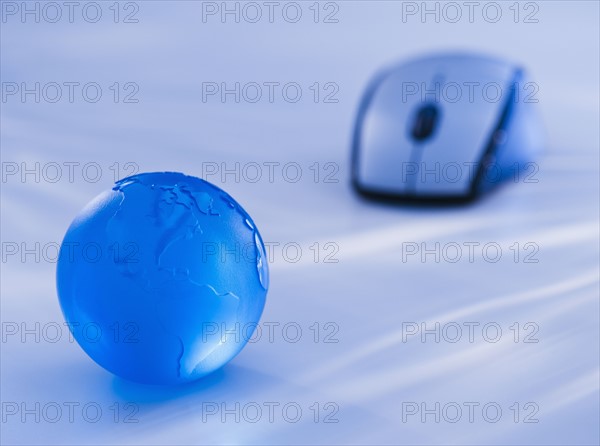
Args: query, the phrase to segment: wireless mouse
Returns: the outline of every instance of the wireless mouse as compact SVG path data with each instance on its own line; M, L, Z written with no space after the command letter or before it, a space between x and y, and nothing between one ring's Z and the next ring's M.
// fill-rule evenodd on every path
M354 128L352 154L352 183L358 192L369 197L390 198L421 201L469 201L504 181L535 175L537 167L533 162L543 145L543 127L536 110L539 90L538 85L528 79L525 70L516 64L483 55L460 53L451 53L419 58L384 70L372 80L361 101Z

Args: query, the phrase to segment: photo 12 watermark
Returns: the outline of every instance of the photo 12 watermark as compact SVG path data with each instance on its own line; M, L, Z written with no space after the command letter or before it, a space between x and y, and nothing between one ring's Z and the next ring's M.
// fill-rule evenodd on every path
M250 1L225 1L221 2L203 1L201 4L203 24L211 23L234 24L244 23L248 24L267 23L271 24L275 23L294 24L300 23L331 24L336 24L340 22L340 7L341 3L329 1L306 1L294 2L264 1L260 2Z
M209 182L219 181L223 183L247 183L251 184L260 183L286 183L293 184L301 182L308 182L324 184L336 184L340 182L340 163L329 161L302 162L294 161L260 161L238 162L220 162L206 161L200 163L200 177Z
M224 103L247 103L251 104L260 103L282 103L293 104L303 102L329 104L339 103L338 95L340 88L338 83L330 81L318 82L270 81L227 82L205 81L201 83L202 97L202 103L216 102Z
M112 162L82 161L49 161L45 162L35 161L31 162L21 161L6 161L1 163L1 184L12 183L71 183L97 183L104 178L116 182L126 177L137 174L140 170L140 166L136 162L128 161L123 162L117 161Z
M128 424L133 423L139 423L139 405L133 402L116 402L112 403L89 401L84 402L72 401L1 401L1 412L2 424L15 423L27 424L32 423L66 424L83 423L95 424L103 421L107 422Z
M535 344L539 343L538 335L540 328L536 322L529 321L525 322L514 322L509 324L492 321L483 322L477 321L470 321L458 322L454 321L442 322L425 321L419 322L402 322L402 343L418 341L422 343L449 343L453 344L460 343L467 343L471 344L483 342L494 344L499 342L503 339L511 339L514 343Z
M71 263L113 263L119 267L136 267L136 264L142 264L145 257L154 258L153 254L149 254L147 246L136 241L111 241L107 242L91 241L86 242L58 241L7 241L0 243L2 263L42 263L55 264L60 261ZM265 252L261 254L255 242L229 242L200 241L195 244L197 251L197 260L202 264L236 264L247 263L255 266L258 255L264 256L268 263L282 262L294 264L303 260L317 264L339 264L338 254L340 250L338 243L331 241L300 242L290 241L264 241ZM133 272L127 269L124 271Z
M398 166L398 172L403 183L416 182L435 184L448 183L453 184L463 181L474 182L478 177L481 165L475 162L452 162L443 163L437 162L401 162ZM527 183L538 183L539 164L535 162L516 162L506 166L493 162L485 162L481 174L481 180L491 183L495 183L504 180ZM503 131L499 131L494 134L495 143L502 144L508 142L508 135Z
M539 405L535 402L514 402L508 405L493 401L482 402L470 401L426 401L410 401L401 403L401 417L402 423L453 423L480 423L495 424L504 419L517 423L534 424L539 422L537 415L540 409Z
M117 104L136 104L140 102L139 96L140 88L138 82L128 81L101 82L93 81L50 81L46 82L32 81L28 82L2 81L1 86L1 100L3 104L11 103L36 104L69 104L80 103L95 104L101 102L111 102Z
M76 338L86 343L119 344L138 344L140 340L138 323L131 321L123 322L115 321L108 324L91 321L80 322L76 321L63 322L61 323L53 321L48 322L2 321L1 326L1 340L3 344L14 343L56 344L62 342L73 344Z
M494 81L482 83L476 80L459 82L449 80L447 81L425 82L405 81L401 83L402 103L406 103L417 98L422 102L455 104L460 102L472 103L479 102L498 103L509 96L513 103L539 103L538 94L541 86L534 82L514 82L507 86Z
M73 344L78 340L86 343L117 344L138 344L143 342L139 324L134 321L105 321L101 323L87 320L62 322L50 321L1 321L1 344L55 344L64 343ZM203 322L198 324L198 341L212 345L216 342L263 344L296 344L300 343L317 344L340 344L340 325L333 321L268 321L253 323L227 322Z
M420 2L408 1L402 1L402 23L447 23L451 24L460 23L484 23L495 24L501 22L531 24L539 23L540 4L536 2L509 1L493 2L466 1L462 2L448 1L443 2L437 1L424 1Z
M402 263L474 263L478 262L493 263L501 262L503 258L507 261L515 263L532 264L538 264L540 260L538 256L541 247L535 242L530 241L522 242L513 242L477 241L421 242L406 241L401 244L401 257Z
M237 343L243 342L252 344L263 342L270 344L282 343L291 344L296 344L302 341L314 344L339 344L340 327L338 323L331 321L322 322L318 321L303 323L292 321L262 321L258 323L245 323L247 324L209 322L202 324L202 342L212 343L216 340L222 343L233 341Z
M0 1L1 20L2 24L11 23L48 23L52 24L61 23L84 23L93 24L105 22L119 24L139 24L139 13L142 2L122 1L100 1L96 2L64 1Z
M293 401L217 401L203 401L201 407L201 423L215 422L226 423L246 423L255 424L260 422L269 424L280 423L295 424L301 422L309 422L321 424L336 424L340 422L339 415L340 407L338 403L330 401L324 402L315 401L310 403L304 403Z

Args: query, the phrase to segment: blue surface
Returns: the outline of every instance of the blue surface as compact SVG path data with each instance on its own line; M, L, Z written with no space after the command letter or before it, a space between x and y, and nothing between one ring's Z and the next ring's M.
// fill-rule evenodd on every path
M3 404L2 443L13 444L511 444L598 444L599 394L599 77L598 2L537 1L537 24L522 21L533 9L522 3L518 23L513 20L512 2L502 2L503 16L496 24L481 19L479 8L471 24L466 10L458 23L402 16L404 2L338 2L337 23L313 23L311 2L303 3L303 20L250 23L202 16L202 2L139 2L138 23L115 23L106 3L102 22L1 22L1 82L98 82L104 98L96 103L64 99L56 103L13 95L0 105L2 160L19 169L2 180L2 242L15 243L3 249L1 296L3 332L0 390ZM262 334L221 370L189 385L168 388L131 384L98 367L63 330L55 343L55 325L64 322L55 290L55 251L72 219L91 198L112 187L115 180L135 173L177 170L206 179L233 195L255 220L270 254L270 289L261 322ZM416 56L446 50L477 51L516 61L526 67L540 87L537 95L549 143L532 181L510 182L470 207L426 208L388 206L359 199L349 185L352 126L364 87L379 68ZM302 101L286 102L279 93L271 103L266 88L259 103L203 96L203 83L296 82L303 87ZM424 402L427 410L455 402L465 411L459 422L407 414ZM456 323L465 330L459 342L450 342L454 325L446 325L446 337L407 335L425 321L428 328ZM478 252L471 263L466 243L499 243L504 255L494 264ZM53 172L22 177L21 163L34 170L36 164L60 163L63 176L51 183ZM262 165L262 179L251 183L253 173L222 176L223 168L235 170L235 163ZM43 406L52 402L63 408L61 420L53 423L41 416ZM481 410L487 403L499 403L503 415L497 422L485 421ZM500 325L503 335L497 343L484 339L481 330L488 322ZM283 165L294 162L302 168L302 177L294 183L282 174ZM127 82L138 83L137 103L123 103ZM444 245L448 255L421 257L421 243L427 250ZM323 102L328 81L337 84L336 102ZM450 263L452 242L464 248L461 260ZM294 423L294 404L284 419L283 406L297 403L303 415ZM479 403L474 422L469 422L465 403ZM84 179L83 166L93 161L103 169L97 180L92 166ZM35 251L36 241L49 252L22 256L22 247ZM463 324L480 323L472 343ZM64 404L78 402L72 423ZM317 81L322 95L316 104L311 86ZM303 253L296 262L294 248L290 243L298 243ZM64 163L75 163L72 183ZM265 163L277 163L271 181ZM263 409L260 419L252 423L256 405ZM94 403L102 409L102 416L94 422ZM119 103L110 87L119 81ZM301 327L303 335L297 341L293 323ZM270 419L267 403L278 403ZM91 402L90 414L85 420L82 409ZM519 343L513 340L518 322Z
M180 384L198 379L218 369L237 355L252 336L264 307L269 277L264 245L251 218L230 195L203 180L178 173L145 173L121 179L112 190L97 197L75 218L62 243L57 266L57 287L63 312L75 339L96 362L120 377L147 384Z

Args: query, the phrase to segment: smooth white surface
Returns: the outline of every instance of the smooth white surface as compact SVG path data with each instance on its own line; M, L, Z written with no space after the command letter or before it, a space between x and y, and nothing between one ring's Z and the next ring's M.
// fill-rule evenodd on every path
M270 184L266 169L257 184L218 176L206 177L233 195L254 218L266 242L299 243L304 254L298 263L285 262L279 250L271 267L271 287L262 322L300 324L304 334L298 343L285 342L280 331L249 346L220 372L193 385L174 389L148 388L119 380L95 365L66 335L57 343L9 338L1 344L1 402L100 404L105 413L97 424L84 421L79 411L71 424L65 414L56 424L11 416L2 425L1 441L7 444L212 444L218 443L419 444L598 444L599 392L598 220L599 216L599 15L597 2L539 2L538 24L514 23L504 2L504 19L494 25L480 19L472 23L402 22L402 2L339 2L339 23L239 23L202 22L202 2L139 2L138 24L28 23L1 23L2 82L99 82L108 98L93 105L79 100L54 104L10 101L1 104L2 163L98 162L104 171L98 183L82 181L79 173L74 183L9 179L2 183L2 242L58 244L73 216L93 197L113 184L113 163L136 162L141 171L176 170L201 177L204 163L299 163L304 174L298 183L285 182L279 173ZM523 63L538 83L540 104L548 130L548 153L539 161L538 183L509 184L472 206L439 208L396 207L362 201L349 187L349 145L355 111L369 77L383 65L424 52L445 49L468 49L488 52ZM63 323L54 286L54 263L27 257L25 263L13 257L2 263L2 323ZM307 99L296 103L202 102L202 82L237 82L300 82ZM459 423L402 420L402 402L498 403L504 409L500 422L468 421L465 413ZM416 336L402 343L402 323L495 322L504 330L500 341L421 342ZM498 263L463 258L460 262L402 260L403 243L499 243L504 254ZM278 411L272 424L265 412L258 423L211 416L203 421L203 403L225 403L229 408L250 403L298 403L304 411L299 423L286 422ZM139 83L138 104L113 104L108 86L129 81ZM309 88L314 82L339 84L338 104L314 104ZM514 343L509 327L516 322L538 324L537 343ZM339 164L338 183L314 182L310 167L314 162ZM309 248L314 242L338 244L337 263L315 263ZM337 343L315 343L309 327L315 322L338 324ZM510 248L516 242L538 244L537 263L515 263ZM113 423L111 404L137 403L137 424ZM537 424L514 423L510 405L538 403ZM313 402L338 404L337 424L314 423Z

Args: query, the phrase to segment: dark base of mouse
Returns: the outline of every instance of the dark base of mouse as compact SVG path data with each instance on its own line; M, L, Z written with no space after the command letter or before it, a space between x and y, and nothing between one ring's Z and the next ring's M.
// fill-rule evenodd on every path
M399 204L404 204L416 206L453 206L470 204L476 201L481 194L475 191L473 191L466 195L426 195L404 194L399 194L380 191L367 190L359 186L357 183L353 182L353 188L359 195L370 200L374 200L379 202Z

